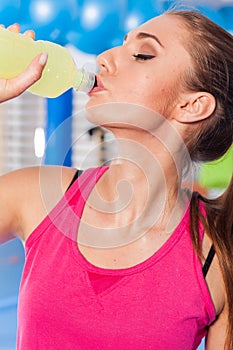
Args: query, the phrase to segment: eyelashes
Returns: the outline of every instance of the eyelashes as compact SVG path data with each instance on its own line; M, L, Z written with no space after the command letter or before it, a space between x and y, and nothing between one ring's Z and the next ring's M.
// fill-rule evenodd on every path
M144 60L142 61L148 60L150 60L156 57L153 55L146 54L142 54L138 53L140 54L135 54L132 56L136 59L134 60Z

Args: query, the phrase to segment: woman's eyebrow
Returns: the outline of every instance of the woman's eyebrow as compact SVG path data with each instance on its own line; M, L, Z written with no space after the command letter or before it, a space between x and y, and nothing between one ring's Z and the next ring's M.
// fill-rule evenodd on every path
M165 48L164 46L158 38L158 37L153 34L148 33L144 32L140 32L136 35L136 39L152 38L153 39L163 48ZM126 34L124 38L124 41L126 41L128 37L128 34Z

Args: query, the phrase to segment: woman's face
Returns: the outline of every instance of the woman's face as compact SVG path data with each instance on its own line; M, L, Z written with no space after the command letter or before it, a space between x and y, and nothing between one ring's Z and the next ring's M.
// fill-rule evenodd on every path
M185 69L191 65L191 59L188 53L182 44L184 38L187 34L177 18L167 15L162 15L151 20L130 32L126 37L122 46L116 47L101 54L98 58L98 62L100 69L98 76L98 87L94 88L90 94L90 98L87 104L87 108L99 105L119 102L139 105L164 115L168 118L171 110L179 94L181 87L181 78Z

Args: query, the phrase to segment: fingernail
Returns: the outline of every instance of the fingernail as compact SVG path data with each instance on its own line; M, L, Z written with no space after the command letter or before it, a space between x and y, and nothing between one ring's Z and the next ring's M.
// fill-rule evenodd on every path
M48 55L47 53L42 53L40 57L39 62L43 67L47 61Z

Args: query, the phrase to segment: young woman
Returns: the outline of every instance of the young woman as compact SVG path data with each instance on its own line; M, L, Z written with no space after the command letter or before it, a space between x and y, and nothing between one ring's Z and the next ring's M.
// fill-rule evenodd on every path
M167 349L196 349L205 335L207 350L233 349L233 272L232 207L232 185L220 199L210 201L182 188L181 174L190 170L189 161L208 161L221 157L232 144L233 124L233 37L200 14L190 11L172 11L147 22L128 34L122 46L106 51L98 57L100 72L87 104L87 115L90 120L112 132L117 140L118 154L109 166L86 170L69 186L76 170L60 167L27 168L1 176L0 232L2 240L11 238L15 232L25 241L26 261L21 283L19 301L19 314L18 349ZM17 96L39 78L46 62L46 55L42 54L36 58L22 75L9 81L1 80L1 101Z

